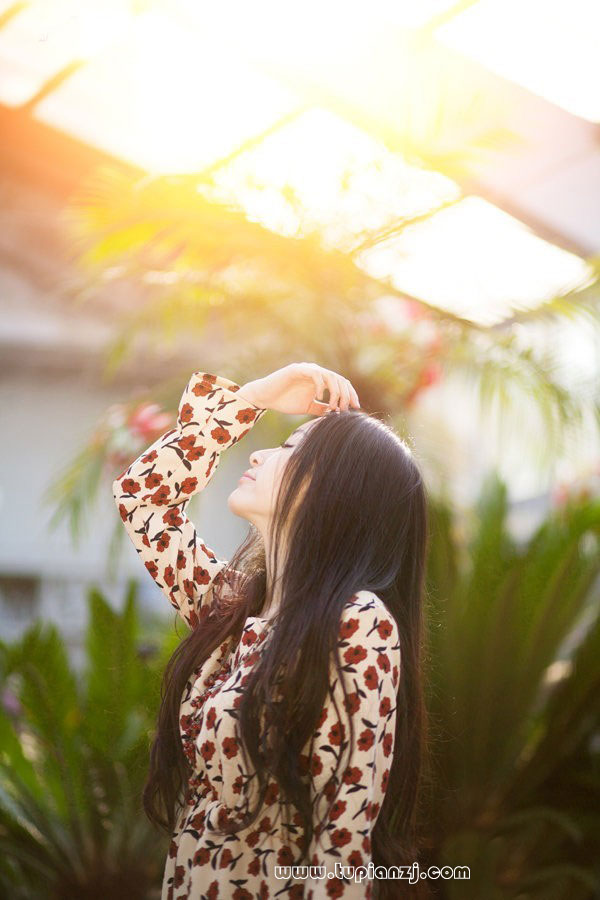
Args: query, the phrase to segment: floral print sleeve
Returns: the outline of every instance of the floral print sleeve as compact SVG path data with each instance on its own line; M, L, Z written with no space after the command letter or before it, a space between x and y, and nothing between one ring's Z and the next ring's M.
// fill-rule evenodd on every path
M367 866L371 860L371 834L385 796L394 750L397 696L400 673L400 644L397 624L379 597L369 592L362 593L345 605L341 618L338 642L340 661L348 695L345 703L342 686L332 659L331 666L330 694L314 736L310 765L315 827L320 823L341 777L341 787L331 811L312 841L309 852L310 866L325 867L319 871L336 875L313 878L307 896L308 900L329 900L340 897L362 899L372 897L372 880L354 881L353 868ZM349 752L349 716L354 724L354 745ZM340 758L337 781L333 773ZM308 755L303 761L308 770Z
M207 486L218 465L222 451L243 438L266 410L237 395L240 385L225 377L196 371L191 376L180 401L176 426L159 438L113 481L113 496L125 528L147 570L188 626L195 627L209 614L214 580L228 562L218 558L199 536L185 511L191 497Z

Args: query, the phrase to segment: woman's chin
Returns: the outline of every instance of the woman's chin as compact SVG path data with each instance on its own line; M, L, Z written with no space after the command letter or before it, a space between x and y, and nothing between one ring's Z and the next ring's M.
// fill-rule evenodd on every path
M230 511L237 515L244 516L244 506L246 505L241 502L239 486L230 493L227 499L227 504Z

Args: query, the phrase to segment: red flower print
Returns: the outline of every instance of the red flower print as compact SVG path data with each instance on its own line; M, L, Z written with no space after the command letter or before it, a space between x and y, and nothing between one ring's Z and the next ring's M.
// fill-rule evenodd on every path
M224 848L221 854L220 862L219 864L220 868L224 868L229 865L229 864L233 858L232 851L228 848ZM221 819L221 813L225 813L224 814L223 818L228 818L225 810L221 808L219 815L219 819Z
M175 578L174 571L171 564L164 569L163 578L167 586L172 587L175 582Z
M385 733L383 740L383 749L385 757L389 756L392 750L394 737L392 733Z
M222 749L226 756L230 759L236 755L238 751L238 747L237 740L233 737L225 737L222 742Z
M320 757L317 753L313 753L311 757L310 763L311 767L311 774L313 777L320 774L323 769L323 764Z
M378 681L377 672L374 666L369 666L364 674L364 682L367 687L372 690L376 689L378 686Z
M270 782L267 786L265 794L265 804L268 806L276 802L279 795L279 785L275 782Z
M171 840L169 847L169 858L175 858L177 854L177 844L175 840Z
M256 416L256 410L250 407L241 410L236 413L236 418L239 422L243 424L247 424L253 422Z
M150 542L148 537L147 534L144 534L142 538L142 541L143 545L149 548L151 547Z
M207 864L210 860L210 850L206 847L200 847L195 853L192 860L192 864L195 866L201 866Z
M346 784L356 784L360 782L361 777L362 773L359 767L348 767L343 776L343 782Z
M141 463L148 463L153 461L157 458L158 454L156 450L152 450L151 452L146 454L141 457Z
M196 461L204 455L205 451L205 447L199 446L190 448L190 449L186 454L186 459L192 461Z
M370 819L374 822L377 818L379 812L380 806L379 802L373 802L371 806L370 815Z
M214 706L210 708L206 717L206 724L208 728L213 728L216 720L216 710Z
M141 486L138 482L131 478L126 478L121 482L121 486L124 493L129 494L136 494L141 490Z
M357 646L349 647L344 654L344 660L349 664L355 664L365 659L367 655L366 649L359 645Z
M287 845L283 845L279 850L277 854L277 864L281 866L290 866L293 862L293 855L291 849Z
M181 449L185 451L189 450L194 446L196 439L195 435L188 434L179 439L178 444Z
M393 680L394 687L396 687L398 683L399 677L399 673L398 666L394 665L392 670Z
M193 408L188 402L182 405L180 412L179 417L181 424L189 423L192 419L193 413Z
M189 823L191 827L195 829L199 829L203 825L205 817L205 812L206 811L202 810L195 814L191 819Z
M335 746L339 746L345 738L345 729L344 724L338 721L337 723L333 725L329 732L328 736L330 743Z
M180 513L180 507L175 506L168 508L166 512L162 515L162 521L166 524L171 527L178 527L182 525L183 519Z
M188 579L184 579L183 583L183 587L186 594L192 600L194 596L194 589L195 585L193 580Z
M336 847L344 846L350 842L352 838L350 831L346 827L342 827L344 828L334 830L333 834L331 835L332 845Z
M348 864L356 868L360 866L364 865L363 858L362 854L357 850L353 850L348 857Z
M339 632L339 636L341 640L347 640L355 633L359 626L359 621L356 617L342 622L340 628Z
M146 500L150 499L153 505L159 506L166 505L170 495L170 489L168 485L162 485L152 494L144 495L143 499Z
M215 751L215 744L211 741L205 741L200 748L200 752L203 759L207 761L211 760L214 755Z
M249 893L247 889L239 885L234 891L232 896L233 900L253 900L252 894Z
M175 887L180 887L183 883L185 873L185 869L183 865L179 865L181 866L176 866L174 878L174 882L173 883Z
M332 806L330 814L330 819L333 821L340 817L339 816L343 814L346 809L347 805L346 801L341 800L337 800Z
M348 695L345 701L345 707L349 714L352 715L358 711L360 707L360 698L357 692L353 692Z
M210 885L207 892L207 900L218 900L219 894L219 890L218 883L215 879Z
M154 561L146 561L145 565L150 574L151 574L152 578L156 579L158 574L158 567Z
M388 619L382 619L379 623L377 627L378 632L381 638L385 639L393 634L393 627L392 622Z
M248 874L253 875L258 875L260 871L260 858L256 855L249 863L247 867Z
M321 713L319 720L316 726L317 731L321 727L326 719L328 714L328 709L326 705L322 710Z
M215 388L216 376L211 374L205 373L207 374L203 374L203 380L198 382L193 386L192 391L196 396L201 396L203 397L210 393Z
M368 728L362 731L357 742L358 748L362 751L366 751L371 748L374 742L374 732Z
M195 477L188 477L181 482L180 492L189 494L193 493L196 488L199 480Z
M380 703L379 709L379 713L381 717L387 716L391 708L391 702L389 696L384 696Z
M390 663L388 655L384 652L378 654L377 662L380 668L385 672L390 671Z
M246 842L249 847L254 847L258 842L260 836L259 831L255 830L248 833L246 837Z
M119 510L120 516L123 521L124 522L127 518L128 513L126 508L123 504L119 504Z
M327 896L333 900L343 896L345 889L344 883L336 877L327 880L326 887Z
M243 788L244 778L242 774L239 774L235 779L232 784L233 793L237 794L241 794L242 786Z
M222 426L219 426L213 429L212 429L210 433L212 438L219 444L224 445L231 440L231 435L229 431Z
M303 900L304 896L304 888L302 884L297 884L291 886L289 890L289 896L290 900Z
M256 632L252 629L247 630L242 636L241 643L245 645L251 645L255 640L257 636Z
M272 826L272 822L270 816L266 816L261 819L259 826L259 832L263 832L267 833L271 830Z
M326 784L323 790L324 795L328 801L331 801L336 791L337 783L334 778L331 778Z
M384 795L387 790L388 785L389 781L390 769L386 769L382 777L381 784L381 790Z
M163 552L169 547L170 541L170 536L167 531L163 531L157 541L156 547L158 552Z
M162 474L156 473L150 473L146 478L144 484L146 488L156 488L162 482L163 478Z
M210 581L210 574L207 569L201 566L195 566L193 571L194 573L194 580L197 584L202 585L208 584Z

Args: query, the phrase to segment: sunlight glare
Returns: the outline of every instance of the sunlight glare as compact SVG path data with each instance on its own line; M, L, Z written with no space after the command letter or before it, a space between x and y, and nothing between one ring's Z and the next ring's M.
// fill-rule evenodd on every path
M459 188L453 181L440 174L408 165L399 154L390 153L381 143L359 128L326 109L314 107L268 136L256 147L247 151L213 174L215 186L202 186L202 191L213 199L238 205L248 217L281 234L299 236L318 230L325 246L350 252L361 237L399 221L403 217L421 214L459 195Z
M468 196L454 206L436 214L426 222L406 229L404 233L358 255L356 262L374 277L387 280L397 288L485 325L499 322L514 310L528 308L555 294L585 284L591 276L591 268L583 259L538 237L524 224L482 198Z
M568 3L558 0L481 0L436 30L436 37L445 44L479 62L487 68L577 115L594 122L600 122L600 4L595 0L572 0Z

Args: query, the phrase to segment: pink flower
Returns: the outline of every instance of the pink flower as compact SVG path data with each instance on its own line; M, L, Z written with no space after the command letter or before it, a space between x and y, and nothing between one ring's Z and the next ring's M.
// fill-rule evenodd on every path
M135 435L145 439L150 437L155 434L159 434L165 431L171 423L171 416L167 413L160 411L160 406L154 403L143 403L130 414L128 424L130 429Z

